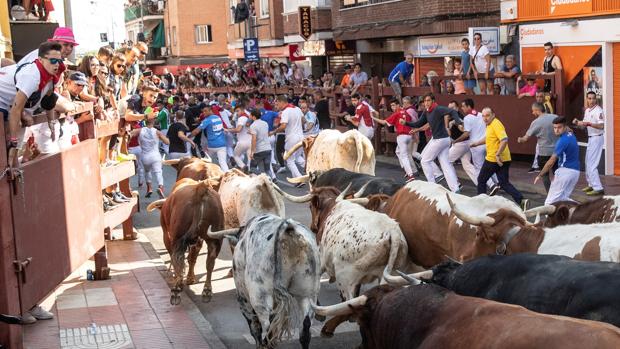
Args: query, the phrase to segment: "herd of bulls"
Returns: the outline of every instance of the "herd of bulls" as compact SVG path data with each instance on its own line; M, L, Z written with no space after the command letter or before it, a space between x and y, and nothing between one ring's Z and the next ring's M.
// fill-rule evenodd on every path
M404 185L374 175L374 152L363 161L371 169L360 173L360 155L354 148L345 169L316 166L305 176L294 181L307 181L311 189L307 195L293 196L283 191L263 175L251 176L235 170L222 173L218 166L197 158L167 161L178 170L177 183L168 198L150 203L148 210L160 209L165 246L170 254L175 277L170 303L179 304L183 284L195 283L193 268L203 241L208 245L207 274L203 294L204 302L211 299L211 274L224 237L234 246L232 271L240 307L259 348L270 348L298 328L301 347L309 347L311 317L330 316L321 333L330 337L341 322L355 319L359 325L363 348L620 348L620 228L617 198L607 197L583 204L564 202L523 212L515 203L502 197L482 195L471 197L453 193L436 184L416 180ZM320 278L325 272L337 286L344 303L326 306L318 305ZM284 200L309 203L312 218L310 228L285 217ZM360 287L375 280L382 284L360 294ZM189 270L184 282L185 252L189 249ZM316 147L305 145L306 155ZM534 224L527 220L536 217Z

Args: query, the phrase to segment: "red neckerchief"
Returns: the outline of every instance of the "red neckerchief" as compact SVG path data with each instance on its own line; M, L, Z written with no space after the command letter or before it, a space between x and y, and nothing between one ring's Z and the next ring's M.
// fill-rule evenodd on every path
M433 102L430 108L428 108L427 112L430 113L439 105L437 103Z
M474 109L473 108L470 112L470 115L477 116L478 114L478 112Z
M57 84L62 74L66 68L62 62L59 66L58 73L55 75L50 74L43 66L39 59L36 59L34 62L38 69L40 74L40 82L38 88L39 91L42 91L45 86L46 86L48 82L52 81L54 86Z

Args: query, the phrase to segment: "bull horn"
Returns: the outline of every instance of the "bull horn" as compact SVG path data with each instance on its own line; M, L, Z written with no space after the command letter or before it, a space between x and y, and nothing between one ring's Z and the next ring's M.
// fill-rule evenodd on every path
M325 316L335 316L348 315L352 313L351 307L355 307L364 306L367 300L367 296L361 295L350 300L333 305L329 306L319 306L313 303L312 307L315 313L315 314Z
M201 158L202 161L206 163L212 163L212 158L207 154L205 154L205 157Z
M283 159L286 160L301 147L303 146L303 141L300 141L300 142L296 144L283 155Z
M213 232L211 229L211 225L209 225L207 233L208 236L213 239L221 239L223 238L227 235L236 235L238 232L240 228L225 229L223 230Z
M481 217L476 217L466 213L462 210L458 209L451 199L449 193L446 194L447 199L452 211L457 218L469 224L474 225L493 225L496 221L492 218L487 216Z
M433 275L432 270L429 270L417 273L411 274L405 274L397 270L396 271L401 276L394 276L389 274L387 270L384 270L383 275L384 280L388 283L392 285L399 286L410 284L419 284L421 280L428 280L432 279Z
M171 166L176 165L180 162L180 159L167 159L162 161L162 164L165 165Z
M160 199L149 204L146 209L147 209L147 212L151 212L157 209L161 209L161 208L166 201L166 199Z
M524 211L525 216L528 218L536 216L537 214L544 215L549 215L555 213L556 207L557 206L551 205L543 205L545 206L541 206L537 207Z
M352 183L349 183L349 184L339 195L336 199L336 202L339 202L343 200L347 193L350 189L352 185Z
M452 257L445 254L444 253L444 257L446 257L446 259L454 263L457 263L458 265L462 265L464 264L460 261L459 261Z
M287 193L280 188L275 184L271 183L274 189L283 196L283 197L292 202L299 203L303 203L307 202L311 200L313 195L311 194L307 194L303 196L295 196Z
M367 198L352 198L354 199L349 199L346 201L357 204L364 206L366 206L369 202L370 200Z
M541 217L540 213L538 213L537 212L536 217L533 224L537 224L540 223Z
M287 178L287 180L288 182L297 184L298 183L305 183L310 181L310 175L307 174L299 177L291 178Z
M371 182L372 181L368 181L352 196L355 198L361 198L363 194Z

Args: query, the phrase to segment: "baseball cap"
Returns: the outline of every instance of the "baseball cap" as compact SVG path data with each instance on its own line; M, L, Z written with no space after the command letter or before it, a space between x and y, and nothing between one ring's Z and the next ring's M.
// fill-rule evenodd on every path
M75 72L70 75L69 80L71 80L75 82L75 83L79 85L84 86L88 85L88 80L83 72Z
M74 45L75 46L79 45L75 40L74 34L71 28L65 27L59 27L55 29L54 34L52 38L48 39L48 41L56 41L69 43Z

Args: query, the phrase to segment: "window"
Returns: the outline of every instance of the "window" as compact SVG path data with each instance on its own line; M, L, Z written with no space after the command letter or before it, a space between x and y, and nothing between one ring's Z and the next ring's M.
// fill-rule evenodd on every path
M172 42L173 46L177 46L177 31L176 26L173 26L172 29L172 35L173 39L172 39L173 41Z
M199 26L195 26L195 39L198 44L208 43L212 42L212 36L211 25L197 25Z
M230 24L234 24L235 14L234 8L235 8L237 4L237 0L231 0L229 1L230 15Z
M369 5L383 3L381 2L395 1L393 0L340 0L341 2L341 8L349 8L353 7Z
M269 15L269 0L260 0L259 7L260 5L260 17L263 18L268 17Z

